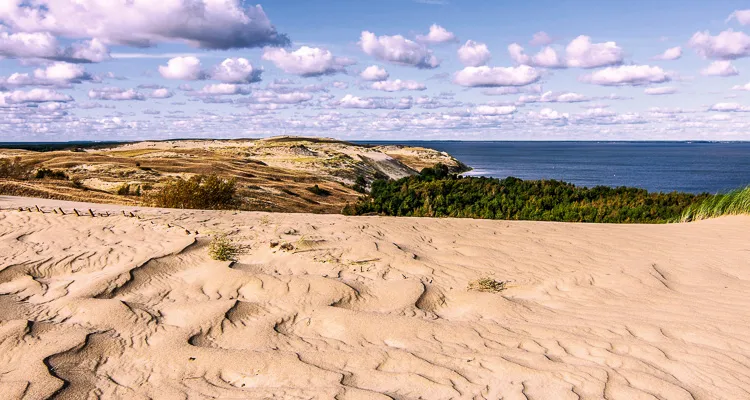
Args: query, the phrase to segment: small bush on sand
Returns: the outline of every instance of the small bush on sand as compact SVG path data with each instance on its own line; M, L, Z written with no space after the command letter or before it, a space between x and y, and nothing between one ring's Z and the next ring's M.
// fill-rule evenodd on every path
M236 191L236 185L234 180L220 178L214 175L196 175L187 180L179 179L174 180L167 183L160 189L155 191L151 196L152 203L158 207L192 209L231 209L235 203L234 198Z
M125 196L140 196L141 194L141 186L139 185L122 184L122 185L118 187L116 192L118 195Z
M33 169L31 165L23 163L21 157L16 157L11 160L7 158L0 160L0 178L18 179L20 180L29 178Z
M43 179L47 178L55 180L68 180L68 176L63 171L47 169L48 168L41 168L36 171L35 179Z
M506 289L507 282L503 281L497 281L493 279L488 277L484 277L469 283L468 289L471 290L483 292L498 293Z
M239 254L239 248L225 235L216 235L209 244L209 255L212 259L220 261L231 261Z

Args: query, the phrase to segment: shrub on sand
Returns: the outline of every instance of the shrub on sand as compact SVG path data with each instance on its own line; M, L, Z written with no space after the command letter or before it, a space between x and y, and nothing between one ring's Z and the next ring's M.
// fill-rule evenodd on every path
M212 259L220 261L230 261L234 259L239 252L239 248L225 235L216 235L209 244L209 255Z
M234 205L234 198L236 191L236 185L234 180L220 178L214 175L196 175L187 180L177 179L166 183L162 188L151 195L151 199L153 204L158 207L192 209L231 209Z
M478 291L483 292L498 293L506 289L507 282L503 281L497 281L493 279L488 277L484 277L469 283L468 288L470 290Z

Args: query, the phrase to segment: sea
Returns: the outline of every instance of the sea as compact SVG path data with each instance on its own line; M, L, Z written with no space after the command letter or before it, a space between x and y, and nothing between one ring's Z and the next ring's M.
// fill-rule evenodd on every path
M750 142L532 142L510 141L398 141L394 142L366 142L370 144L394 144L426 147L446 152L474 169L465 175L503 178L511 176L526 180L556 179L587 187L602 185L615 187L622 186L636 187L658 192L720 193L750 185Z

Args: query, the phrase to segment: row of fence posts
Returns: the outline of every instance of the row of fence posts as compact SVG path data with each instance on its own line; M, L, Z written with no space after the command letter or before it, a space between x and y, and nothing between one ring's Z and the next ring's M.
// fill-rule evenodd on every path
M82 212L74 208L72 209L73 213L66 213L62 207L57 207L52 210L53 214L64 215L72 215L74 214L79 217L88 215L92 217L97 217L96 213L92 209ZM44 214L48 213L41 209L38 205L34 205L34 208L30 207L18 207L18 212L38 212ZM126 217L137 218L141 219L135 214L131 211L126 213L126 211L122 210L122 215ZM110 214L109 211L105 211L105 213L101 213L97 216L102 217L106 217L113 216L116 214Z

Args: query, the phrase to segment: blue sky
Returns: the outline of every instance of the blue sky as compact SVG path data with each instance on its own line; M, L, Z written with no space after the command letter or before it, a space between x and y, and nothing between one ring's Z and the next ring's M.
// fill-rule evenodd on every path
M260 4L230 0L201 0L178 2L79 0L8 0L0 6L0 141L124 140L199 137L254 137L284 135L326 136L347 139L634 140L750 140L750 37L744 32L750 28L750 3L735 1L459 1L305 1L279 0Z

